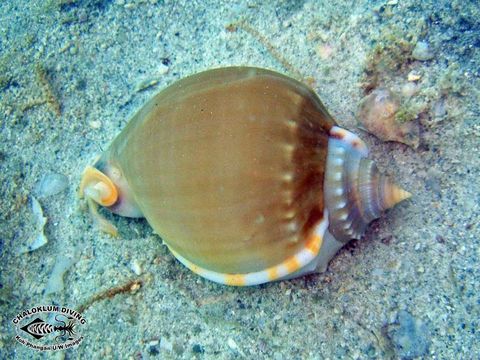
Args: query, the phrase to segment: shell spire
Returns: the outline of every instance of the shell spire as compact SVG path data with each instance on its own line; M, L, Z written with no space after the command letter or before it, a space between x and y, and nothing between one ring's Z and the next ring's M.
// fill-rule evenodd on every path
M411 193L405 190L398 186L394 183L388 178L386 178L387 180L383 186L383 190L384 206L385 209L391 208L402 201L408 199L413 195Z
M329 148L325 178L324 190L326 206L329 211L330 231L338 241L346 242L354 238L360 238L371 221L381 216L382 212L411 196L411 194L394 184L392 180L379 172L374 162L367 158L368 152L363 142L353 134L349 133L348 137L329 139Z
M380 216L382 212L394 206L403 200L409 198L411 194L397 186L390 178L380 173L377 168L374 162L366 158L361 158L356 172L349 174L350 181L349 184L349 192L358 193L357 201L356 205L359 212L365 220L367 224Z

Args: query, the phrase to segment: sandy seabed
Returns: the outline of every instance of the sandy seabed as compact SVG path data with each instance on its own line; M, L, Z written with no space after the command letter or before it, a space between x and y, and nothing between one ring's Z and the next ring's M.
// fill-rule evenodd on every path
M480 162L478 154L480 139L480 42L479 8L476 1L434 1L392 0L380 2L360 1L249 1L71 0L19 1L0 1L0 174L2 199L0 205L0 359L78 358L147 359L238 359L476 359L480 351L480 230ZM362 240L350 242L331 262L326 273L249 288L235 288L218 285L196 276L176 261L145 221L106 215L119 229L120 237L113 238L99 232L76 194L83 169L102 151L146 100L170 83L194 72L227 65L250 65L273 69L309 82L338 122L364 139L380 169L393 177L414 196L373 223ZM15 341L14 315L35 306L50 304L81 310L87 322L76 329L85 338L77 348L45 355ZM385 88L401 94L401 119L416 129L401 142L386 142L365 131L357 121L359 103L371 90ZM31 197L37 198L46 221L44 232L49 243L29 253L23 250L39 236L39 216L31 208ZM59 193L41 187L42 180L55 178L59 183Z

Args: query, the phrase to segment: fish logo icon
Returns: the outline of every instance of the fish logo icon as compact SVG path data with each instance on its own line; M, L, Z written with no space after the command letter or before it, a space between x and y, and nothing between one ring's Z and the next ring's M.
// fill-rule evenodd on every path
M55 339L63 337L67 334L69 335L68 340L74 340L73 336L75 332L74 328L76 324L73 318L67 317L68 321L68 325L66 322L59 319L59 315L56 315L54 320L64 325L55 326L38 318L34 319L28 324L20 328L22 330L37 339L40 339L45 336L55 332L61 332Z

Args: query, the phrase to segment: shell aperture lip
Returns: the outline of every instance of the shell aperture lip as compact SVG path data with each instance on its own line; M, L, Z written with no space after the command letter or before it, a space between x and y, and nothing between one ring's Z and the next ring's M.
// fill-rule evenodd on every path
M233 286L251 286L298 276L303 275L302 269L306 267L316 259L322 247L324 235L328 227L328 213L326 213L324 218L319 221L303 246L297 253L292 255L281 263L262 270L248 273L222 273L210 270L197 265L182 256L169 247L173 255L185 266L193 272L202 277L211 281L221 284ZM317 266L322 266L325 264L316 265L307 272L313 272ZM291 276L296 273L300 273L297 275Z
M90 213L100 230L113 236L118 236L118 229L98 212L98 205L105 206L111 206L117 202L118 198L118 192L116 187L108 176L92 166L87 166L84 171L79 190L79 197L81 198L86 197Z
M116 187L108 176L92 166L87 166L84 171L84 173L80 184L79 195L80 198L84 197L90 198L100 205L107 207L111 206L117 202L118 198L118 192Z

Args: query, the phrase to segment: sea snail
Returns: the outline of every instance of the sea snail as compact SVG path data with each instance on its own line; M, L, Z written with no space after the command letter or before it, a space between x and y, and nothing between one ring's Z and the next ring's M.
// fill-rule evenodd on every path
M86 197L96 218L104 230L114 233L116 229L97 213L95 204L99 204L120 215L130 217L144 217L180 262L199 275L219 283L238 286L259 284L276 280L292 278L315 271L322 271L338 250L352 238L361 238L369 222L381 215L382 211L409 197L409 193L401 189L379 173L374 163L367 159L368 151L364 142L354 134L339 127L313 91L296 80L272 71L249 67L228 67L203 72L178 81L157 94L138 111L123 130L93 165L86 168L80 187L80 196Z

